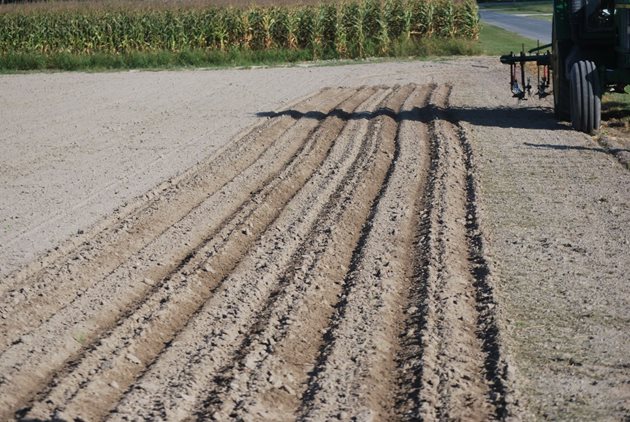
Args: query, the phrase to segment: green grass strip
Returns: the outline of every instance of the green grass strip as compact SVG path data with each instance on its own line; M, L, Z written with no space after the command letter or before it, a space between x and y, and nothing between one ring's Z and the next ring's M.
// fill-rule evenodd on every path
M6 73L28 71L62 70L67 71L90 71L140 69L161 69L195 67L244 67L287 64L312 61L314 55L311 49L290 49L248 50L232 49L227 51L205 50L189 50L174 52L168 50L149 52L75 54L71 53L54 53L46 54L34 52L0 54L0 72ZM410 57L419 58L436 56L475 55L482 53L476 42L468 40L436 38L426 38L416 41L412 40L395 42L386 54L379 54L377 45L367 45L367 57L406 58ZM336 60L343 59L333 49L323 52L319 58L323 60Z
M537 46L537 42L529 38L524 37L512 32L491 25L483 24L482 23L479 38L479 48L484 54L491 55L497 55L509 54L511 51L516 53L521 51L523 44L526 51Z

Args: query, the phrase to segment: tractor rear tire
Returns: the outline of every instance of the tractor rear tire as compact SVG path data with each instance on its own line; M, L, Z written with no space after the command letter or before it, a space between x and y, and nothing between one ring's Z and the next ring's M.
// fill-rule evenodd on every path
M599 78L595 64L591 61L585 60L581 60L574 63L571 69L570 78L570 87L571 121L574 129L590 134L598 130L601 122L601 96Z

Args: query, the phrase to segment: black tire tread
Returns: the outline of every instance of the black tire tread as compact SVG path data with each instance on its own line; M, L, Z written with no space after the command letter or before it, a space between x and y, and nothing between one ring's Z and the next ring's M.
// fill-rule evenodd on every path
M581 60L576 62L572 65L570 77L570 98L571 120L573 128L580 131L591 134L599 129L601 121L601 105L599 81L596 65L591 61L585 60Z

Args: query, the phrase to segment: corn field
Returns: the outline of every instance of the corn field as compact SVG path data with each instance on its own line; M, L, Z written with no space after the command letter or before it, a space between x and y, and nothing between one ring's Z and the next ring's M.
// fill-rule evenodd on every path
M363 57L369 54L387 54L394 44L429 37L476 39L480 30L476 2L472 0L364 0L362 1L312 6L278 6L274 7L173 9L153 10L86 10L21 12L15 11L0 13L0 53L61 53L84 54L100 53L117 54L133 52L207 50L226 51L230 50L309 49L315 58L331 52L340 58Z

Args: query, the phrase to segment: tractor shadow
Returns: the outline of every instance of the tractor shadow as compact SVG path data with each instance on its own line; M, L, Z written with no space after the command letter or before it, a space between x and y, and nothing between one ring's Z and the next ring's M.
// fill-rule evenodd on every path
M561 151L572 150L582 151L597 152L614 155L620 153L626 152L630 153L630 149L618 148L589 147L577 146L562 145L552 144L535 144L527 142L524 142L524 146L525 145L532 148L543 149L548 149Z
M564 122L558 122L553 113L552 109L539 107L520 107L516 108L508 107L487 108L483 107L478 108L462 107L451 107L448 111L456 120L469 123L476 126L523 129L544 130L569 130L571 126Z
M256 113L256 117L269 118L288 116L294 119L314 119L320 121L332 117L336 117L344 121L361 120L371 120L381 116L387 116L399 122L407 120L421 122L427 124L436 119L448 120L453 123L466 122L472 125L508 129L524 129L554 131L573 131L569 122L557 122L551 107L456 107L442 108L429 104L422 107L418 107L400 112L396 112L389 108L380 108L370 112L350 112L337 108L327 113L316 111L310 111L304 112L292 109L278 112L269 111ZM604 147L595 142L592 147L588 146L555 144L539 144L531 142L524 142L516 132L513 138L506 141L511 142L520 142L531 149L546 149L559 151L566 151L571 150L589 152L596 152L608 154L630 153L630 149L626 149L624 144L620 147ZM604 110L603 119L611 118ZM626 116L628 112L624 110L620 113ZM607 122L616 121L612 119Z
M256 113L256 117L267 118L272 118L284 116L289 116L295 119L315 119L320 121L330 117L336 117L344 121L359 120L370 120L382 116L387 116L399 121L409 120L427 123L437 118L444 119L455 122L459 121L469 123L473 125L503 128L535 129L544 130L567 130L571 127L565 123L560 123L556 121L551 109L536 107L522 107L518 108L502 107L495 108L451 107L444 109L430 104L425 106L403 111L398 113L388 108L380 108L371 112L348 112L341 109L335 109L327 113L316 111L303 112L296 110L286 110L278 112L269 111Z
M608 102L602 103L602 120L615 119L625 119L630 118L630 110L627 104L625 103L614 101L610 101Z

